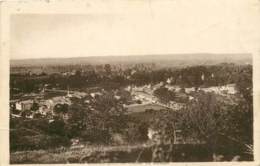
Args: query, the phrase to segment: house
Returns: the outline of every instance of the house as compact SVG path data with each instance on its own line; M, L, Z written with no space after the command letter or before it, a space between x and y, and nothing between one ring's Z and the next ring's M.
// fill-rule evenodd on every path
M64 96L57 96L59 97L54 97L50 99L46 100L42 102L40 102L40 107L39 109L40 113L44 115L48 113L46 112L52 112L53 114L53 111L54 107L58 104L62 104L62 105L64 104L71 105L72 103L70 99Z
M130 86L128 86L124 89L127 91L131 92L132 91L132 87Z
M151 128L148 128L148 130L147 135L150 140L153 140L158 132L158 131L155 130Z
M195 87L190 87L192 88L185 88L185 92L189 94L189 93L194 92L196 91Z
M84 103L89 104L90 102L90 100L85 100Z
M9 104L10 102L10 110L12 110L12 111L16 109L16 103L20 100L10 100Z
M169 78L165 81L169 84L171 84L173 80L173 78L171 77Z
M22 111L27 110L31 110L31 109L33 106L34 101L32 100L24 100L26 101L22 101L16 102L15 107L17 110Z
M122 98L118 95L113 96L116 98L114 99L120 100Z
M205 79L205 77L204 72L201 76L201 80L204 81Z
M137 71L133 69L132 68L131 75L134 75Z
M94 93L90 93L90 95L93 99L94 98L97 96L101 96L103 94L100 92L92 92Z
M182 131L177 129L175 130L174 131L174 144L180 144L184 143L184 139L182 135Z
M153 90L155 90L165 85L163 84L165 83L161 82L153 86ZM167 86L167 85L166 84L166 86Z
M71 103L70 99L65 97L66 96L60 96L56 97L53 97L51 100L51 101L54 105L59 104L66 104L71 105Z
M47 114L50 110L47 105L42 105L41 107L40 105L38 112L43 115L47 115Z
M193 96L189 96L189 100L194 100L194 97Z

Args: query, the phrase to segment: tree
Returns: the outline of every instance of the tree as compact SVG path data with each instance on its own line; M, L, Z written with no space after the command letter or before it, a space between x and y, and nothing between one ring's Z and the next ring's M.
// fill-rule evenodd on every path
M220 107L217 103L216 98L213 93L207 93L205 94L203 93L198 96L197 100L191 101L193 102L188 103L188 105L181 113L179 122L185 134L193 134L194 137L196 137L201 140L208 141L213 141L214 143L214 139L220 127L222 118L220 114Z
M104 69L107 75L110 75L112 71L110 64L105 64Z
M89 120L89 118L88 120L90 114L87 114L91 111L90 110L78 104L73 104L69 107L68 112L68 117L69 117L67 121L67 127L66 127L69 131L69 136L71 137L75 137L80 136L81 131L86 129L87 125L90 125Z
M39 104L35 102L34 101L31 109L33 111L35 111L39 109Z
M252 88L253 90L252 81L252 67L249 67L242 69L240 73L239 73L237 78L236 81L236 87L239 92L244 98L247 102L249 104L253 103L252 102L253 97Z
M152 162L169 162L173 161L173 158L175 154L174 147L175 132L176 128L175 126L176 120L176 115L174 112L167 110L160 110L160 114L152 119L151 122L152 122L150 127L154 130L157 131L154 135L153 138L154 143L152 155Z
M148 122L143 120L144 119L137 119L130 116L132 115L128 116L126 116L128 117L124 120L127 121L127 125L123 132L124 135L125 133L128 142L130 143L134 143L145 142L148 140L148 130L149 124Z
M162 101L160 102L167 103L175 99L175 93L172 91L171 91L164 87L161 87L159 88L154 91L154 95L160 99Z
M107 92L102 95L95 98L95 102L88 106L84 105L79 102L73 104L69 107L68 116L67 127L70 132L70 137L80 137L87 141L96 142L109 143L111 136L113 132L122 132L122 131L126 124L124 113L124 109L122 105L118 103L114 96L112 92Z
M197 99L189 103L180 113L180 117L177 122L179 123L183 132L184 136L192 137L201 141L205 141L209 146L209 147L213 154L215 152L221 151L221 153L238 153L242 154L244 149L246 145L252 143L252 124L253 126L252 116L250 115L250 111L246 111L251 108L249 108L241 101L236 105L228 105L217 100L216 95L212 93L201 93L197 98Z
M55 118L55 120L53 122L49 123L48 128L48 133L53 135L57 135L64 136L66 135L65 124L63 119L61 118Z
M252 83L253 79L252 74L252 65L248 65L243 68L242 69L238 75L237 79L236 80L236 87L239 93L240 94L241 94L243 98L239 103L237 107L235 108L236 112L234 110L233 113L233 117L237 117L232 119L233 123L237 124L237 126L241 129L237 131L236 135L240 135L240 139L246 144L249 146L253 146L253 87ZM239 110L239 114L237 113Z
M115 100L114 94L111 92L107 92L97 98L95 103L93 106L97 113L97 114L101 119L102 117L102 121L100 121L101 126L104 130L108 130L118 132L125 126L124 117L125 108L123 106L116 98Z
M59 103L55 105L53 109L56 114L64 114L68 112L68 104L61 104Z

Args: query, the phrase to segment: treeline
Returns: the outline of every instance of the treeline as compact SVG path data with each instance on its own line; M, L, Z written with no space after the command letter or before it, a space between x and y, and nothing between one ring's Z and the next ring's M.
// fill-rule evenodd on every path
M10 77L11 95L20 92L24 92L24 93L36 91L40 89L46 84L47 84L51 87L66 89L68 87L76 89L82 89L90 87L96 86L107 89L114 89L125 86L130 85L135 85L156 84L163 81L164 82L170 77L170 84L175 85L179 85L185 87L215 86L223 85L237 82L241 73L247 73L252 75L252 66L248 65L222 64L210 66L195 66L178 69L171 68L167 68L155 70L145 67L145 65L134 66L134 67L123 70L122 71L120 67L118 70L113 70L109 64L107 64L102 66L102 70L87 70L89 71L78 70L72 75L67 75L65 76L60 73L58 73L47 75L46 74L40 75L11 75Z

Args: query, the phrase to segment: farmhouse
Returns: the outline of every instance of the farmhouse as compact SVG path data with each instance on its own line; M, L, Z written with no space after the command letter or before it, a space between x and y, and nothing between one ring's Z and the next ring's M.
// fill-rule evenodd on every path
M16 102L15 107L17 110L22 111L26 110L30 110L33 106L34 101L32 100L24 100L26 101L22 101Z

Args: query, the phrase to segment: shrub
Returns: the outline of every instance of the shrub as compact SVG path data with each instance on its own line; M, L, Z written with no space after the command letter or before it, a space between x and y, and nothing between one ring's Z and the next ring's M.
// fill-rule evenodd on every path
M137 122L131 122L129 123L127 128L126 131L126 135L128 142L133 143L140 142L144 142L148 140L148 124L144 122L140 122L141 121Z

